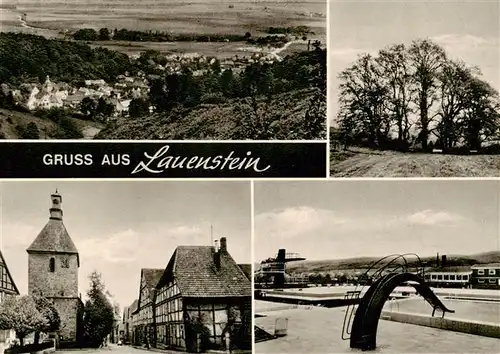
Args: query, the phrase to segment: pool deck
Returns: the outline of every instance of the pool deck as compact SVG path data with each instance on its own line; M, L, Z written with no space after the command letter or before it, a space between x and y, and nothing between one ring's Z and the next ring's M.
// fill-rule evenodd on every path
M349 347L349 341L341 339L342 328L346 307L334 308L309 307L299 306L286 309L270 306L263 302L256 302L256 313L266 316L255 318L255 324L273 334L276 318L288 318L287 336L255 344L255 353L288 353L347 353L360 352ZM377 353L500 353L500 339L479 336L402 323L380 320L377 335Z

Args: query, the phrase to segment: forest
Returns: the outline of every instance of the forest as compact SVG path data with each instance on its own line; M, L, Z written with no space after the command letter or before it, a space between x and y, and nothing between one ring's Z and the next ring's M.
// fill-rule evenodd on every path
M108 82L113 82L117 76L128 71L133 72L134 68L131 64L129 57L125 54L103 48L92 49L89 45L61 40L47 39L43 37L34 35L17 33L0 33L0 83L5 83L17 85L35 80L44 81L47 75L56 80L72 83L88 79L103 79Z
M480 70L461 61L451 59L443 48L429 39L413 41L408 47L403 44L393 45L379 51L377 55L363 54L350 66L339 73L340 84L339 111L337 118L337 127L332 129L331 138L344 146L361 146L370 148L403 151L419 151L430 152L437 149L447 152L455 152L484 151L488 145L495 144L500 140L500 103L498 91L482 78Z

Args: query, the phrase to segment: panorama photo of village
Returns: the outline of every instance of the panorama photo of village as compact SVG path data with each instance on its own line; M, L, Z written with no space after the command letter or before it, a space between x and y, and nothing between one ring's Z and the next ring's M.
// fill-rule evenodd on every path
M251 215L250 182L70 182L29 182L1 182L0 187L2 198L0 268L0 352L7 354L36 353L107 353L138 354L146 352L174 353L179 352L252 353L251 260Z
M254 288L255 354L295 353L358 353L363 352L386 353L497 353L500 347L500 184L498 180L378 180L281 181L255 181Z
M178 0L172 1L86 0L77 2L70 0L5 0L0 5L0 137L4 139L68 139L271 140L326 140L326 0Z
M500 3L495 0L467 1L457 0L435 1L381 1L375 0L347 1L331 0L329 10L329 40L328 51L329 87L330 163L331 177L494 177L500 175Z

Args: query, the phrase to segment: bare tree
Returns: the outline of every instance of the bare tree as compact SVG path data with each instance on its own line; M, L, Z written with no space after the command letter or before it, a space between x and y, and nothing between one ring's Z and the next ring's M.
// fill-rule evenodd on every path
M380 80L381 74L380 69L375 60L370 54L366 54L359 57L353 65L340 73L338 78L343 81L340 86L340 104L339 119L342 126L347 126L355 128L356 132L353 134L361 136L365 139L369 146L376 147L388 138L390 130L390 120L385 111L385 104L387 96L387 89Z
M387 99L385 107L390 118L397 130L397 136L399 148L408 147L410 138L410 130L412 126L410 115L413 111L411 107L412 98L412 85L413 79L407 51L404 44L399 44L380 51L376 61L380 67L383 84L387 89Z
M419 123L420 129L419 140L421 141L423 150L427 148L430 129L430 125L434 117L429 117L429 111L436 100L435 94L436 86L436 77L438 72L445 61L446 57L444 49L437 44L427 39L414 41L409 49L409 54L411 63L415 71L413 76L416 87L416 94L415 98L419 113Z

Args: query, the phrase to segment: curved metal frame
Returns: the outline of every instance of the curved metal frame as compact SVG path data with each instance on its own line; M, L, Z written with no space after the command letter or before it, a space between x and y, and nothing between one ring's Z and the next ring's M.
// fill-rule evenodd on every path
M446 307L432 291L422 277L416 274L407 273L391 273L384 276L377 280L370 288L362 299L356 311L352 327L352 334L350 340L350 347L365 350L373 350L376 346L376 336L379 319L385 303L394 289L398 286L408 281L413 281L417 283L420 290L421 294L434 309L439 308L443 313L448 312L455 312Z

